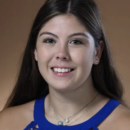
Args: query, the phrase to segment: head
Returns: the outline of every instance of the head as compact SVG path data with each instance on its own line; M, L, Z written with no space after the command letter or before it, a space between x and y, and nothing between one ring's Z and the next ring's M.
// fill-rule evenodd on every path
M33 94L26 95L28 94L24 94L25 97L29 97L28 101L43 95L45 95L48 93L48 89L46 81L44 80L39 72L38 66L34 54L36 47L36 46L38 35L43 26L47 23L52 19L58 16L63 15L71 15L75 17L88 31L92 37L94 41L94 45L97 51L100 47L101 52L98 60L98 64L93 64L91 72L92 78L93 83L96 90L100 92L102 94L111 98L121 100L122 95L121 86L115 71L110 54L107 40L103 30L100 13L97 6L93 0L46 0L45 4L42 6L37 15L34 21L34 23L32 27L27 45L25 51L24 55L21 69L19 77L16 86L14 90L14 93L16 93L16 91L23 91L23 87L18 87L21 83L25 84L22 86L30 86L24 90L29 93L31 89ZM13 98L18 96L15 96L16 94L13 94ZM27 101L22 101L25 102Z
M87 92L88 90L90 94L93 87L91 77L91 71L93 64L97 64L99 62L102 50L102 43L100 42L100 46L96 47L94 39L87 29L74 15L70 14L62 14L57 16L56 16L51 19L45 24L44 24L37 37L36 47L34 52L35 56L35 59L37 62L39 70L42 76L48 84L49 90L49 92L56 90L67 94L73 92L73 94L75 89L78 93L81 89L82 95L85 91ZM69 73L64 73L62 72L66 71ZM57 73L57 71L61 72L63 73Z

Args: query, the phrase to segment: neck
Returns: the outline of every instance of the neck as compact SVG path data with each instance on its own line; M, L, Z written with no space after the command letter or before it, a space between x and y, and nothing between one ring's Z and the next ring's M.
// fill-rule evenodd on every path
M92 84L86 85L87 84L83 85L77 89L76 89L72 91L61 92L51 89L50 88L49 95L47 97L47 101L48 103L50 99L50 102L54 109L61 115L66 118L68 117L82 108L86 105L90 103L94 98L97 94L97 92L94 88Z
M78 124L87 120L100 110L109 99L98 93L93 86L93 85L90 79L90 82L85 83L75 89L71 90L68 88L73 88L71 87L67 88L70 90L66 91L68 90L61 91L54 89L52 88L54 87L49 86L49 93L46 98L45 101L45 115L47 119L51 122L55 124L60 120L64 122L63 119L69 119L69 123L67 123L67 125L71 125ZM80 111L76 116L72 116L78 111ZM53 112L51 108L50 110L50 103L54 110ZM57 114L59 116L58 120L55 118L57 118ZM98 95L98 96L96 99L95 96ZM68 118L71 116L73 117L71 118ZM90 102L90 105L86 105L89 104ZM55 113L56 111L58 114ZM86 106L85 108L83 107ZM84 108L83 110L81 109ZM84 112L87 111L86 113ZM61 118L62 116L63 118Z

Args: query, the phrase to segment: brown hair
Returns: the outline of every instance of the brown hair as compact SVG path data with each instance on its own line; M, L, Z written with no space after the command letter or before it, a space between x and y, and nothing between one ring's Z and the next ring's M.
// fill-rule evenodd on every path
M100 46L99 41L102 40L104 44L104 48L102 54L100 62L98 65L93 65L92 70L92 78L95 89L103 95L107 96L107 97L122 101L122 86L120 80L119 80L114 68L107 40L105 34L103 30L100 13L96 4L93 0L47 0L43 6L42 6L37 15L34 21L29 37L26 48L24 54L21 67L17 81L13 91L8 100L7 105L8 107L22 104L46 95L49 93L48 88L47 82L45 81L39 72L38 68L37 63L34 58L34 50L36 46L37 35L42 27L47 21L56 16L62 14L73 14L89 31L93 37L95 41L95 45L96 47Z

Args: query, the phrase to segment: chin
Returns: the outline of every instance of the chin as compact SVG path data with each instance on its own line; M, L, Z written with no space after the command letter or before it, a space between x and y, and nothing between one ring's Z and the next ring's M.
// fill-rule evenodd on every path
M49 89L53 90L52 89L58 92L64 93L72 91L72 87L73 89L72 85L71 87L69 86L63 86L63 83L62 85L58 86L60 85L54 86L49 86Z

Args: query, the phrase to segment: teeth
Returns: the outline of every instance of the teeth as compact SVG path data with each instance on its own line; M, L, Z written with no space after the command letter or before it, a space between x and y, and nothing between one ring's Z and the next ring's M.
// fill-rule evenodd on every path
M56 72L62 72L62 73L66 72L70 72L71 71L70 67L68 70L67 68L65 69L61 68L63 69L59 68L54 68L52 69Z

